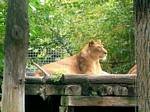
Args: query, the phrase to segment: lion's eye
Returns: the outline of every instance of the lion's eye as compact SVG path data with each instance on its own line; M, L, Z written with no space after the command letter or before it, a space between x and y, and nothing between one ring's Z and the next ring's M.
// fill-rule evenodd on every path
M101 46L96 47L100 49L101 49Z
M101 46L97 46L96 49L97 51L101 51L102 47Z

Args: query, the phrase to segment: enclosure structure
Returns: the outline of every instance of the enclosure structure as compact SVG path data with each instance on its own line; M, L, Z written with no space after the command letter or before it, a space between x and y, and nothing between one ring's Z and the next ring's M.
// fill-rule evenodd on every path
M91 76L80 74L82 75L64 75L58 78L60 79L56 81L57 78L52 77L44 79L40 78L30 77L32 76L26 77L26 90L25 88L26 96L26 112L40 112L46 110L44 111L57 112L79 112L83 111L90 112L94 111L95 112L102 111L107 112L111 110L117 112L121 111L126 112L133 112L137 111L136 99L135 88L135 81L136 77L135 75L123 74L98 75L98 76L91 75Z
M92 78L93 77L88 78L87 76L82 76L70 78L67 76L62 77L61 85L53 85L52 84L50 88L51 80L49 83L49 79L36 79L32 80L32 78L26 78L26 95L41 95L45 100L47 95L60 95L61 101L59 107L61 112L66 111L74 111L75 107L82 106L136 106L134 101L135 95L130 96L129 91L131 91L128 86L119 86L122 85L131 85L131 89L134 84L134 77L133 79L130 77L125 75L122 80L118 77L123 77L118 75L119 76L110 76L106 78L99 76L104 80L100 80L98 77ZM28 26L27 9L27 5L25 0L18 0L14 1L10 0L8 2L8 13L7 20L6 24L7 24L5 44L5 65L3 86L2 111L13 112L24 112L24 82L25 58L28 45ZM149 25L150 21L149 16L149 8L150 4L149 0L135 0L136 14L136 46L137 57L138 77L138 88L139 106L141 103L142 111L149 112L150 108L149 103L149 84L150 60L150 46ZM98 92L89 91L95 89L93 88L97 86L92 87L94 84L99 86L102 90ZM114 92L118 90L113 87L120 88L120 90L125 92ZM60 90L55 88L60 88ZM80 77L80 81L78 78ZM107 92L103 91L106 90ZM92 94L93 96L89 95Z

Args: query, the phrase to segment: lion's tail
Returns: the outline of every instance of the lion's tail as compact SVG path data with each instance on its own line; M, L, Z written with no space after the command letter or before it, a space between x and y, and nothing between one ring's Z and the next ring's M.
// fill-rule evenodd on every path
M41 66L34 62L32 62L34 66L35 65L39 70L37 70L32 74L36 77L41 77L44 73L44 76L48 76L51 75L47 73Z

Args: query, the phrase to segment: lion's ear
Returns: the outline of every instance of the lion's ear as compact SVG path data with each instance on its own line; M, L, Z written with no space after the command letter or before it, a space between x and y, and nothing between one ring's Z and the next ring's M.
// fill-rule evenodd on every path
M93 41L95 40L91 40L89 43L89 47L93 46L95 42Z
M103 43L101 42L103 41L99 40L98 39L99 43Z

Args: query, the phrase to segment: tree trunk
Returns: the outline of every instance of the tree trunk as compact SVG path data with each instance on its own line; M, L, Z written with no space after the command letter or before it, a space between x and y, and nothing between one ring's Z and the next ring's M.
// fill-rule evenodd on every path
M8 10L6 23L6 27L5 46L5 59L4 72L4 76L2 90L3 90L2 95L2 112L25 112L24 102L25 96L25 86L24 82L25 78L25 67L26 57L25 59L27 52L29 32L28 29L29 24L28 26L27 5L27 0L8 0Z
M150 0L136 0L134 1L135 5L135 17L136 15L135 22L135 26L136 46L136 50L137 68L137 86L138 100L139 112L150 112Z

